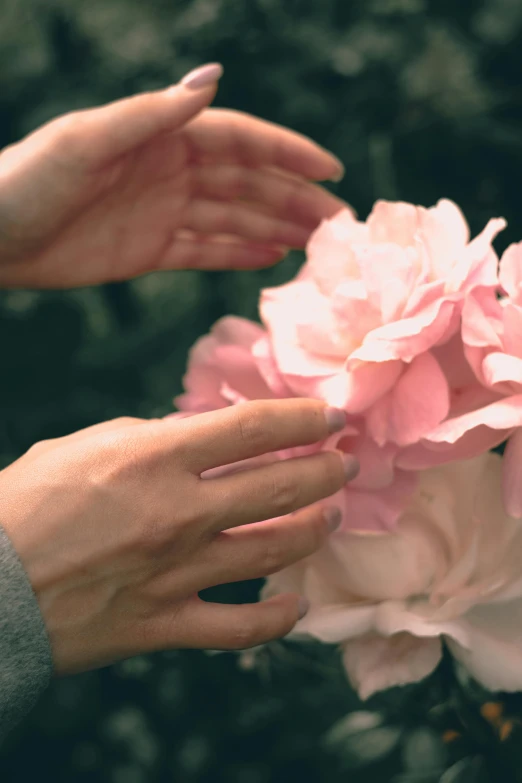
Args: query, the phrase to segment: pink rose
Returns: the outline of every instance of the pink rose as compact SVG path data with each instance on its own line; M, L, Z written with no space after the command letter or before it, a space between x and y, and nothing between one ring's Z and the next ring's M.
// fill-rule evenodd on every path
M345 533L335 534L321 551L269 578L264 590L265 597L292 590L305 594L311 602L310 611L291 634L341 645L347 675L363 699L382 689L417 681L431 673L441 659L442 640L475 678L490 690L522 690L522 526L504 512L501 500L501 458L493 454L483 454L472 459L421 472L419 486L393 534Z
M310 239L307 249L307 261L295 279L286 285L263 291L260 306L261 318L269 330L275 360L287 386L297 394L318 397L353 414L365 413L367 432L381 447L388 443L404 446L416 443L449 415L451 391L434 349L458 333L463 302L477 288L494 290L498 284L497 273L498 259L491 246L492 239L505 225L504 219L492 219L480 235L470 242L467 224L455 203L441 199L435 208L427 209L404 203L377 202L366 223L358 222L347 209L322 223Z
M188 414L212 410L254 399L282 398L297 395L289 387L275 364L266 331L260 326L242 318L226 317L217 322L209 335L203 337L192 348L184 381L186 392L174 401L180 411ZM416 474L393 467L396 447L388 445L381 447L367 437L366 422L361 416L351 416L343 431L312 447L284 450L263 459L284 459L320 449L340 449L356 455L360 462L361 468L358 477L331 499L342 510L345 529L356 528L382 531L393 527L416 486ZM251 468L253 462L229 466L226 470Z
M522 517L522 243L510 245L501 259L499 278L501 287L507 295L499 299L494 290L478 289L465 300L462 316L462 338L466 360L482 387L482 399L479 394L467 408L455 414L429 434L427 448L451 448L460 452L483 451L501 442L510 436L503 465L504 498L508 512L514 516ZM403 455L402 463L408 467L408 460Z

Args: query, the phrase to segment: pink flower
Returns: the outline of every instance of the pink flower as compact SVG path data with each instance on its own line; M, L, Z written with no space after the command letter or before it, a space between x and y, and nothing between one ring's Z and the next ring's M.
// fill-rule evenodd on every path
M481 234L470 242L467 224L456 204L442 199L435 208L427 209L404 203L377 202L366 223L358 222L347 209L321 224L308 242L306 263L293 282L263 291L260 306L261 318L269 330L275 361L287 386L297 394L318 397L353 414L365 413L367 432L380 447L388 443L404 446L416 443L447 417L450 407L450 388L434 350L458 332L463 301L477 288L494 290L498 284L497 273L498 260L490 242L505 225L504 219L492 219Z
M522 690L522 526L504 512L501 500L501 458L493 454L483 454L473 459L423 471L417 490L393 534L336 533L321 551L269 578L264 589L265 596L291 591L301 592L309 598L312 608L291 634L341 645L344 664L350 680L363 699L384 688L415 682L431 673L440 661L442 640L475 678L490 690Z
M501 442L510 436L504 459L504 495L507 509L512 516L522 517L522 243L509 246L500 263L500 284L507 295L499 299L491 289L478 289L465 300L462 317L462 338L466 360L482 386L482 399L478 396L466 409L450 417L428 435L426 447L446 448L477 453ZM402 463L407 466L408 460L403 456Z
M182 413L195 413L212 410L254 399L275 399L298 395L290 388L276 366L266 331L260 326L242 318L226 317L217 322L209 335L203 337L193 347L184 381L186 392L174 401ZM380 446L367 436L366 423L363 417L351 416L344 431L331 437L326 441L304 449L291 449L269 455L269 460L284 459L321 449L340 449L356 455L360 461L361 469L358 477L330 500L342 510L344 527L380 531L392 528L415 488L416 474L395 468L393 463L397 448L391 445ZM245 463L227 466L226 470L244 469L257 464L258 460L252 460Z

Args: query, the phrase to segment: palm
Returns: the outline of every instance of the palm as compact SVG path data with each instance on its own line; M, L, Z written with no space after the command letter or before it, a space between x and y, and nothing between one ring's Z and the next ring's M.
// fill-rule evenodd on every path
M16 285L28 284L45 287L69 287L134 277L156 269L251 267L267 265L280 258L286 246L302 247L319 221L340 209L343 203L318 186L306 181L333 170L330 157L302 137L242 114L208 108L179 130L158 134L120 154L92 143L87 133L70 132L70 127L59 120L29 138L44 162L31 182L33 198L28 203L24 180L10 191L16 219L0 227L5 249L2 258L5 270L16 270ZM14 146L0 155L0 174L15 167L20 151ZM25 207L17 212L17 200Z

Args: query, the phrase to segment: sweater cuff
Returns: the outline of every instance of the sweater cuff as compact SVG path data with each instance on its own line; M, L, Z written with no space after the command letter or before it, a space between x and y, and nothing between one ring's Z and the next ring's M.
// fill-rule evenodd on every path
M30 711L49 682L53 669L52 654L47 632L37 599L21 561L5 531L0 524L0 740Z

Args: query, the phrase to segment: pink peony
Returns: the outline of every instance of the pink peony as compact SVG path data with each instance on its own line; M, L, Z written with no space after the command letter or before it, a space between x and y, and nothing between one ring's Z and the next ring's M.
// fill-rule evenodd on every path
M254 399L272 399L296 396L275 364L266 331L260 326L242 318L226 317L216 323L210 334L200 339L193 347L184 381L186 392L174 401L181 412L194 413L212 410ZM327 441L305 449L290 449L270 455L268 459L283 459L324 448L331 449L337 448L356 455L360 461L361 469L358 477L331 499L341 510L345 529L356 528L381 531L392 528L414 490L416 483L416 474L394 468L395 447L388 445L381 447L367 436L365 420L359 416L351 416L343 432L330 437ZM227 468L234 469L252 466L256 460Z
M491 289L479 289L467 298L463 308L462 321L462 339L466 360L482 387L482 400L479 395L469 406L440 425L430 434L425 445L429 449L451 448L455 451L483 451L511 436L505 454L503 469L504 495L507 511L514 516L522 517L522 247L522 243L509 246L501 259L499 277L501 286L506 295L499 299ZM403 454L402 463L407 467L409 460Z
M496 289L498 259L490 244L497 233L505 227L504 219L492 219L480 235L470 242L468 226L456 204L442 199L435 208L427 209L404 203L377 202L366 223L358 222L347 209L321 224L308 242L307 261L295 279L288 284L263 291L260 306L261 318L269 330L275 361L287 387L297 394L320 398L355 415L365 413L367 434L379 445L392 444L402 447L417 443L449 415L452 391L435 350L458 333L463 302L474 290Z
M483 454L475 458L421 472L418 490L400 519L396 534L336 533L321 551L269 578L263 592L267 596L289 591L301 592L309 598L312 608L291 634L340 644L348 677L363 699L387 687L415 682L432 672L441 658L441 640L478 681L491 690L522 691L522 529L519 522L506 515L502 506L500 486L501 458L493 454Z

